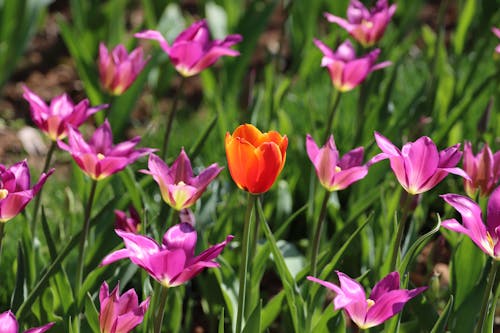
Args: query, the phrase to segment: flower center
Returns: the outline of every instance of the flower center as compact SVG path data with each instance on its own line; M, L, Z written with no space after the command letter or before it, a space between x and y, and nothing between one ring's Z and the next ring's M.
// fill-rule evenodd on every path
M0 189L0 200L1 200L7 197L9 193L9 191L5 189Z
M362 23L363 26L369 29L371 29L373 26L373 22L365 20L363 20Z
M97 156L97 157L99 160L103 160L105 157L102 153L98 153Z
M491 249L494 249L495 245L494 247L494 241L490 233L488 232L486 232L486 237L489 245Z
M368 309L372 307L375 303L375 301L371 299L368 299L366 300Z
M335 172L337 173L343 170L338 166L335 167Z

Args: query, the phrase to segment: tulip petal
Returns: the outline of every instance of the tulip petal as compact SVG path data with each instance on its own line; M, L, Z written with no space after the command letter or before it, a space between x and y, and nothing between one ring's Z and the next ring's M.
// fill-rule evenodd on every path
M390 291L400 289L400 276L397 271L390 273L377 283L372 290L369 299L370 299L376 302L382 295Z
M411 290L395 290L389 291L380 296L373 306L368 309L365 321L365 328L376 326L382 323L393 316L402 311L405 304L411 299L426 290L428 287L423 287Z
M134 34L134 37L138 38L145 39L155 40L159 42L161 48L168 54L170 50L170 46L166 40L159 31L151 30L147 30L142 32Z
M257 163L257 170L247 170L247 182L249 185L249 192L256 194L266 192L274 183L283 165L283 161L280 149L274 142L267 142L260 145L255 151Z
M487 212L487 227L490 235L497 235L497 230L500 226L500 187L497 187L492 193L488 201ZM500 243L500 240L497 242Z
M421 137L416 141L405 144L402 149L402 155L404 159L404 165L408 179L408 191L411 193L419 193L419 189L435 174L438 166L439 158L439 154L437 148L432 140L427 137Z

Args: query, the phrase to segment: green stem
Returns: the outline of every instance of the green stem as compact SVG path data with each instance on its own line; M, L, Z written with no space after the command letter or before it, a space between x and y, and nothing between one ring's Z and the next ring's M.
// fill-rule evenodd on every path
M34 200L34 209L32 219L30 222L30 228L33 239L36 237L36 223L40 204L42 195L43 187L42 187L39 191L37 195ZM52 141L52 142L48 151L46 157L42 173L46 173L48 171L53 154L57 145L57 141Z
M248 202L245 217L242 241L242 254L241 261L239 269L239 283L238 306L236 324L236 333L241 332L242 328L242 320L244 316L245 310L246 295L247 283L247 277L249 262L249 255L250 231L251 215L254 205L256 197L250 193L248 193Z
M157 307L155 308L154 317L154 333L161 333L162 324L165 311L165 307L167 298L168 290L169 288L162 286L161 291L159 297L159 303Z
M91 187L87 203L84 214L84 227L83 232L80 239L79 252L77 264L77 276L75 292L75 296L79 299L80 287L81 289L83 278L83 273L85 257L85 245L89 232L91 211L93 203L97 185L97 180L92 180Z
M5 223L4 222L0 222L0 259L1 261L2 246L2 242L5 234L4 230L5 226Z
M185 80L184 76L183 78L182 76L180 85L176 94L175 94L173 102L172 107L168 116L166 126L166 130L164 136L163 143L161 151L161 156L164 160L166 158L167 154L168 145L172 127L173 122L178 105L179 100L182 93L185 81Z
M482 333L483 329L483 325L484 325L487 319L488 311L488 306L490 297L498 269L500 262L493 259L488 277L487 284L483 297L482 304L479 316L479 320L475 329L474 333ZM496 305L495 301L490 305L493 307L497 306Z
M326 216L327 208L328 201L330 196L330 191L326 190L323 198L320 213L317 222L315 226L315 232L312 244L311 261L311 275L316 277L317 271L317 259L319 251L320 245L321 235L324 222Z
M404 232L409 213L409 208L413 195L406 192L404 192L405 198L402 209L402 216L399 222L398 227L395 244L393 249L390 268L390 272L396 271L397 261L399 251L403 237Z
M330 112L327 122L327 126L325 132L323 143L326 142L331 133L331 131L333 127L333 123L336 110L339 104L340 100L341 93L336 89L335 88L332 94Z

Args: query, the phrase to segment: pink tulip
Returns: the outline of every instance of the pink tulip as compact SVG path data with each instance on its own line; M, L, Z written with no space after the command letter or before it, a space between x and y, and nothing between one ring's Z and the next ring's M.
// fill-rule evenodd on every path
M347 314L356 325L361 329L365 329L379 325L390 318L402 311L404 304L427 289L427 287L422 287L410 290L400 289L400 277L398 272L394 272L390 273L375 285L367 300L365 291L359 283L345 274L337 271L337 273L340 283L340 287L332 283L308 276L307 279L320 284L336 293L334 300L334 306L335 310L344 309Z
M362 164L364 148L360 147L352 150L339 159L339 154L332 134L324 146L320 149L308 133L306 140L306 148L309 158L313 164L321 184L329 191L343 190L355 182L365 177L368 172L368 167Z
M391 63L387 61L377 64L375 62L381 50L376 49L364 56L357 58L355 52L354 48L350 41L348 40L341 44L335 52L329 48L319 40L315 39L313 43L322 51L323 55L321 66L328 69L332 82L336 89L342 92L350 91L362 83L371 72L389 66Z
M325 13L325 16L329 22L335 23L344 29L354 38L365 47L369 47L372 46L382 38L385 30L396 10L396 6L395 4L388 6L387 0L378 0L374 8L368 10L359 0L351 0L347 10L347 20L333 15L329 13Z
M114 146L112 140L112 133L109 122L107 120L98 128L97 128L88 143L83 138L80 132L72 128L69 129L68 136L68 144L58 140L59 147L64 150L70 152L74 160L83 171L94 180L100 180L120 171L130 164L134 162L139 158L154 151L154 149L144 148L138 149L134 149L135 145L140 141L140 137L136 137L132 139L118 144Z
M493 27L492 30L495 35L499 38L500 38L500 29L495 27ZM500 44L496 46L495 51L496 53L500 54Z
M100 42L99 49L99 58L98 60L101 85L113 95L122 95L132 84L143 69L148 60L143 58L143 51L141 47L135 48L129 55L127 52L125 46L121 44L116 46L110 54L104 44Z
M18 333L19 329L19 325L13 313L9 310L0 314L0 333ZM41 333L45 332L51 328L55 323L49 323L40 327L28 329L23 333Z
M125 245L125 249L115 251L104 258L101 265L106 265L121 259L128 258L135 264L145 270L156 280L165 287L173 287L178 286L188 281L201 272L204 268L217 267L220 265L213 260L222 252L227 243L234 239L232 235L227 236L225 241L209 248L197 256L194 255L197 239L197 235L195 230L189 223L180 223L167 230L163 237L163 241L160 246L152 239L148 237L118 230L114 230L124 241Z
M40 177L39 181L30 189L30 172L26 160L24 160L15 164L8 168L1 164L0 165L0 223L4 223L11 219L21 212L40 190L49 176L54 172L54 169L49 170L46 175L44 172Z
M500 178L500 151L493 154L487 143L483 147L479 153L475 156L473 155L471 143L466 141L464 145L463 164L463 168L464 170L470 178L470 180L464 180L464 186L467 193L470 197L475 197L477 191L479 188L481 197L490 195Z
M462 215L462 224L455 219L444 220L441 225L445 228L453 231L467 235L482 251L496 260L500 260L500 186L494 190L489 199L487 209L486 227L483 221L480 206L470 199L464 196L453 194L447 194L441 196L445 201L456 209Z
M126 212L118 210L114 210L115 216L115 228L124 231L134 233L138 233L140 226L141 221L138 213L133 206L129 206L129 213L130 217L127 216Z
M180 34L174 41L172 45L168 43L159 31L149 30L135 34L134 37L159 41L161 47L168 55L176 70L182 75L186 77L195 75L213 64L222 56L238 56L239 52L229 48L234 44L238 43L242 40L242 36L238 34L229 35L223 40L210 40L210 34L206 20L202 20L194 23Z
M88 117L100 110L105 108L109 105L100 105L93 108L89 108L89 101L85 99L75 105L66 94L61 95L53 99L49 106L38 96L36 95L25 86L23 86L24 93L23 97L30 105L31 117L36 126L46 134L53 141L64 139L67 135L67 128L70 126L77 128L86 121Z
M149 170L140 170L144 173L152 175L153 179L157 182L160 188L161 194L164 201L173 208L180 211L193 205L203 193L211 181L219 174L222 169L215 163L202 171L198 176L194 177L190 161L183 148L180 154L170 168L164 161L154 154L150 154L148 165Z
M110 295L108 285L105 281L101 286L99 295L100 303L100 312L99 316L100 328L100 333L127 333L133 330L138 325L142 323L145 313L149 307L150 299L149 297L139 305L138 302L138 297L134 289L129 290L120 296L119 291L119 282Z
M422 137L415 141L405 144L401 150L396 147L386 138L375 131L375 138L379 148L384 152L375 156L368 164L370 165L384 159L389 159L391 167L401 185L409 194L417 194L425 192L433 188L440 182L450 173L458 175L468 179L470 178L462 169L455 167L458 163L461 157L462 153L458 150L460 145L458 144L441 151L439 151L433 141L428 137Z

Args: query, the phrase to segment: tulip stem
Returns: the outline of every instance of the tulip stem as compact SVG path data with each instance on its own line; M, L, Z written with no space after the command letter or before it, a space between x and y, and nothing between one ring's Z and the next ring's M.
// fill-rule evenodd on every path
M492 259L490 270L488 277L487 283L483 297L482 304L479 316L479 319L476 328L474 332L477 333L481 333L486 322L488 313L488 306L490 297L498 269L500 262ZM493 307L492 311L495 311L494 307L496 306L496 302L492 302L491 306Z
M406 192L404 192L405 197L402 209L402 216L398 224L397 234L392 254L390 269L390 273L396 270L397 262L399 251L403 237L404 232L409 213L409 206L411 202L413 195Z
M75 297L79 300L80 287L81 289L83 278L83 273L85 257L85 244L89 233L91 210L93 203L97 185L97 180L92 180L90 191L87 203L84 214L84 223L83 232L81 236L79 247L79 252L77 264L77 276L75 293Z
M165 131L163 143L161 151L161 156L164 161L166 159L167 153L168 145L174 118L177 110L179 100L182 93L185 81L186 81L184 77L182 77L181 80L177 93L175 94L171 110L167 118L166 129Z
M315 226L315 232L312 244L311 261L311 275L316 277L317 271L317 259L319 251L320 245L321 235L324 222L326 216L327 208L328 201L330 196L330 191L326 190L323 198L320 213L317 222Z
M0 222L0 261L1 259L2 247L2 243L5 232L4 233L5 222Z
M326 142L328 138L331 133L333 127L333 123L336 110L339 104L340 100L341 93L336 89L334 89L332 93L331 102L330 113L327 122L326 126L327 125L325 133L323 142Z
M241 261L239 269L239 281L238 302L238 306L236 324L236 333L242 332L242 322L244 317L247 287L247 277L249 262L250 253L249 249L250 241L250 229L251 215L254 205L256 197L250 193L248 193L248 202L246 211L245 216L243 233L242 242L242 254Z
M161 333L162 324L165 311L165 307L168 294L168 290L169 288L163 286L162 285L161 290L159 297L159 301L158 305L155 309L154 316L154 333Z
M32 218L30 222L30 227L31 233L33 240L36 236L36 223L40 204L42 195L43 186L42 186L34 200L34 209ZM46 173L48 171L52 158L54 152L57 145L57 141L52 141L52 142L48 151L46 157L42 173Z

